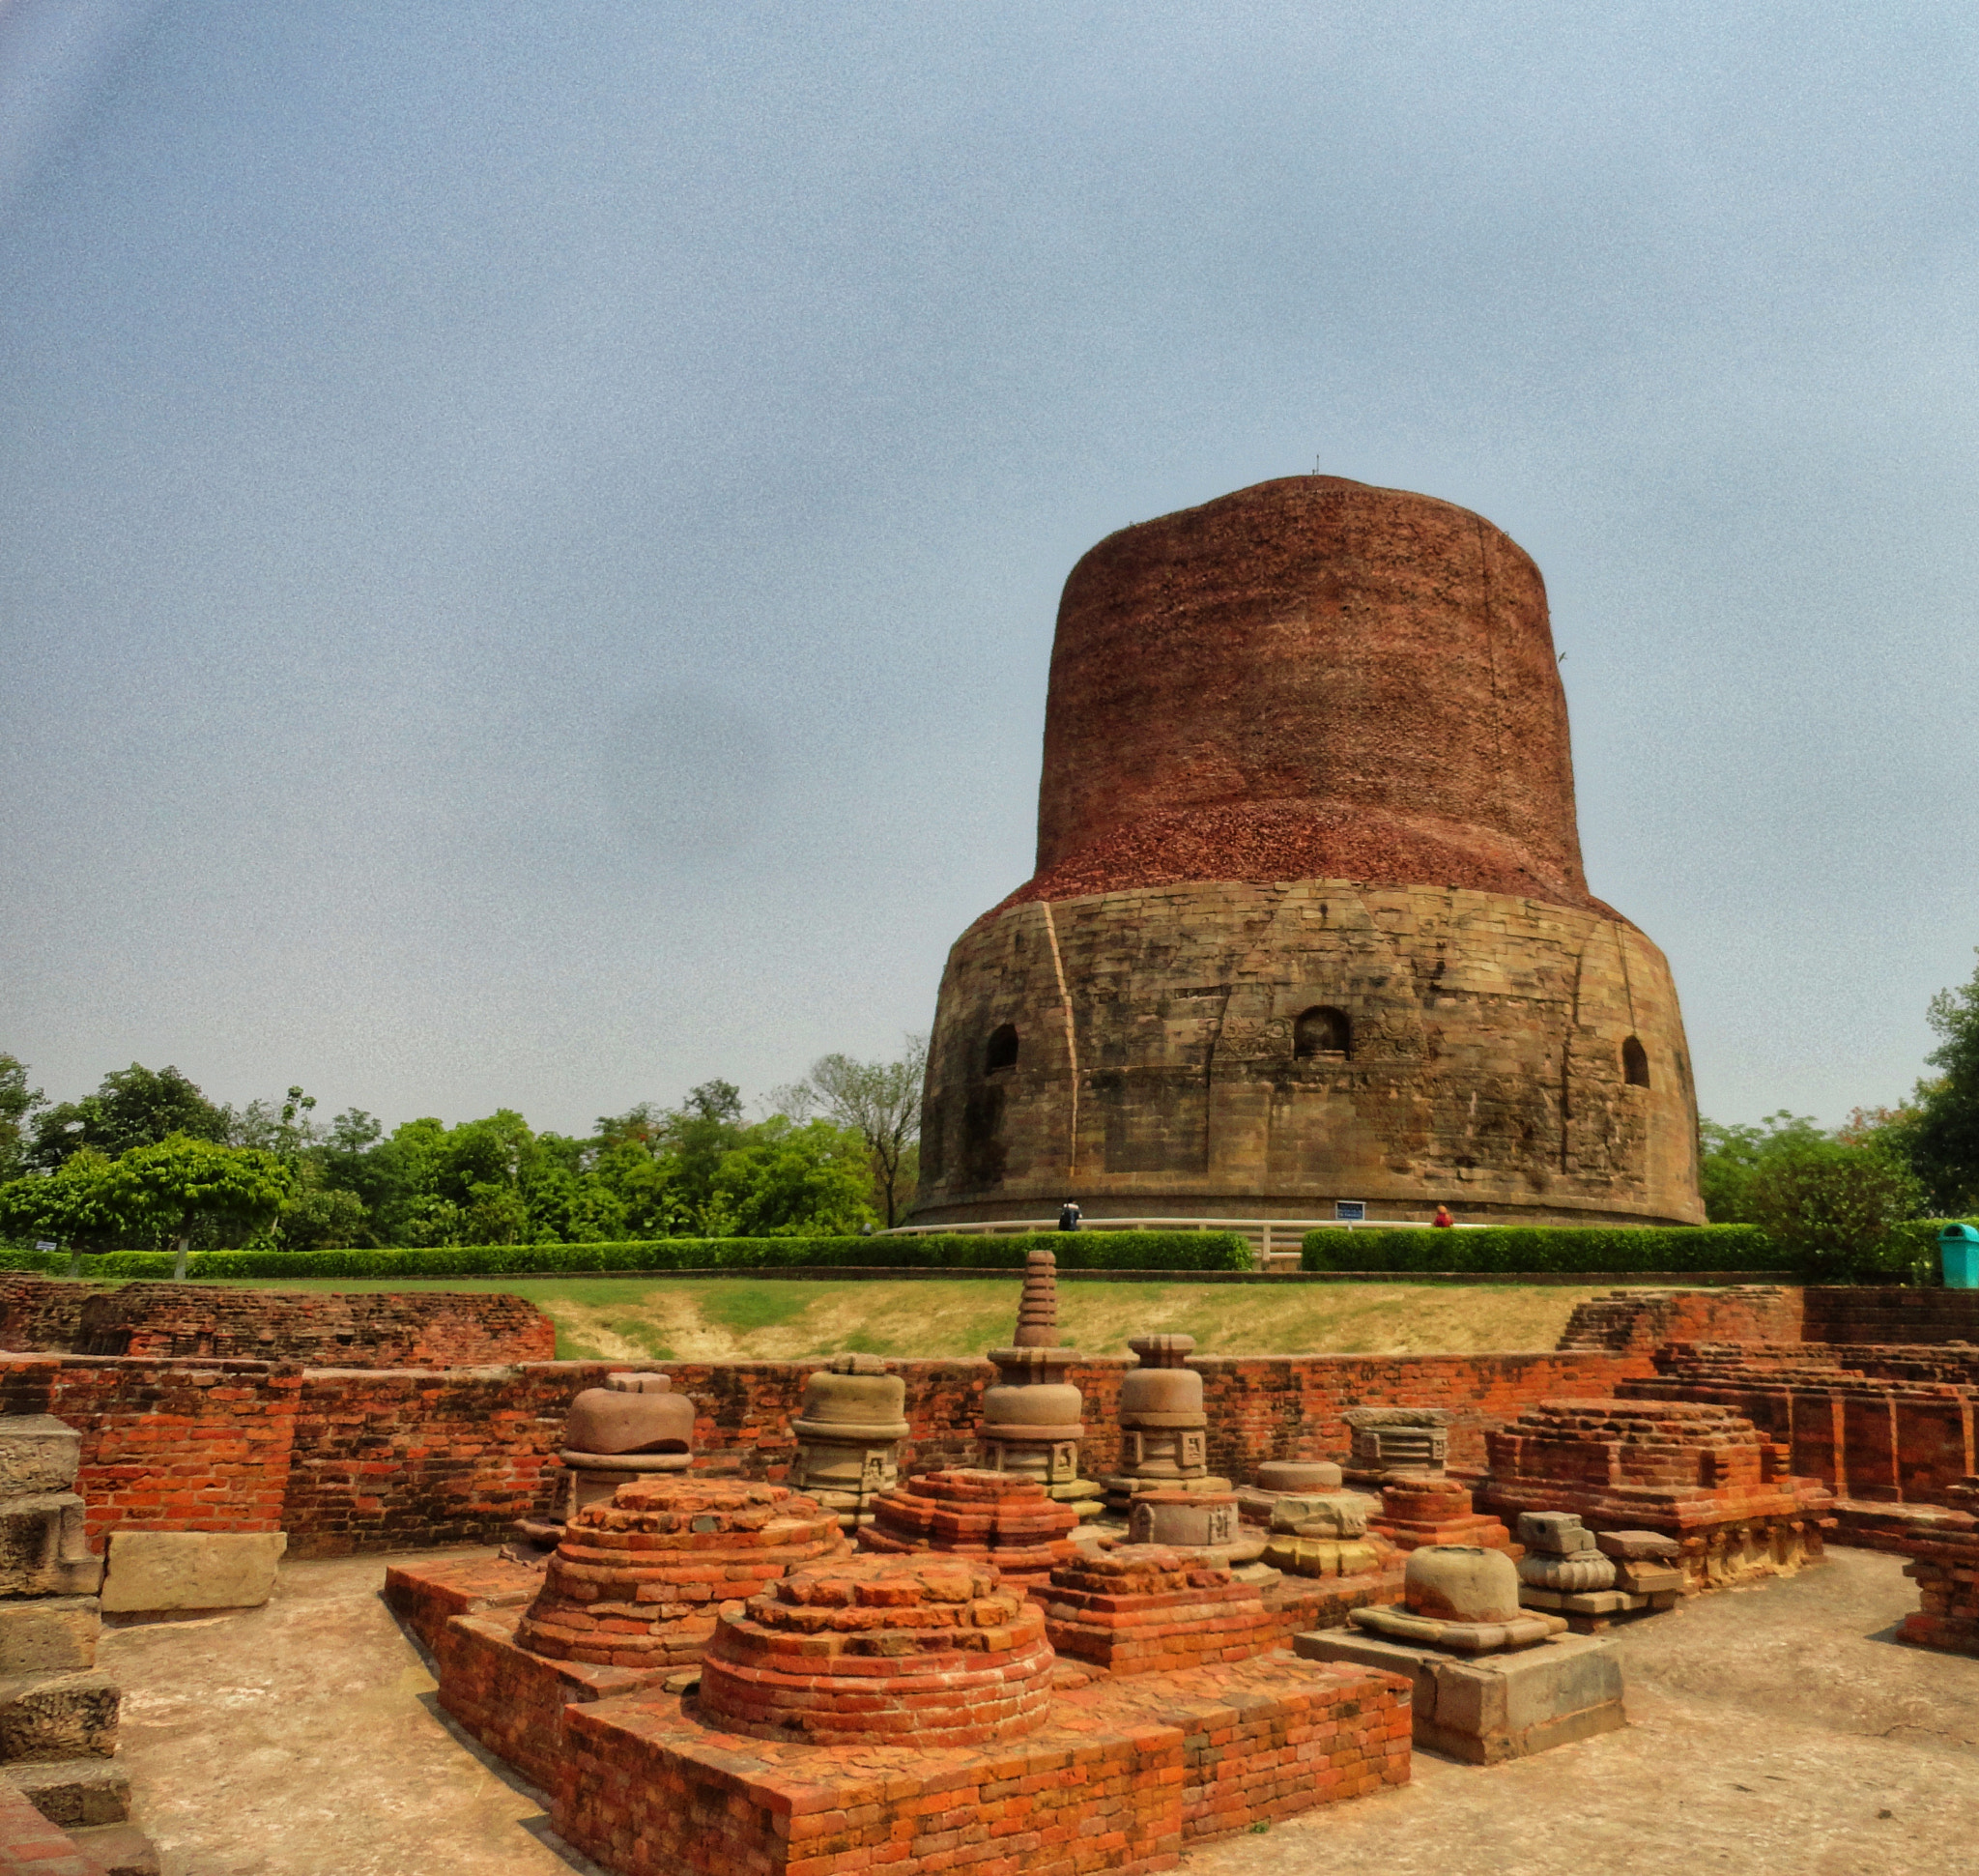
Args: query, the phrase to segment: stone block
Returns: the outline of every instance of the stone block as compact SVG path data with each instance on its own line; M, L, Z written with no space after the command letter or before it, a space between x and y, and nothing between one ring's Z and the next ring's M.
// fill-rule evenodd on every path
M100 1624L100 1602L96 1597L54 1597L0 1602L0 1677L45 1672L70 1672L93 1668Z
M1470 1763L1493 1764L1625 1726L1620 1661L1604 1640L1568 1634L1516 1654L1459 1660L1435 1650L1349 1631L1326 1631L1294 1637L1294 1651L1304 1659L1353 1663L1409 1676L1414 1683L1413 1743Z
M87 1552L84 1500L71 1491L52 1491L19 1496L0 1504L0 1595L21 1597L90 1595L99 1587L102 1564Z
M1617 1583L1620 1588L1634 1595L1650 1596L1668 1593L1681 1593L1685 1588L1687 1579L1683 1571L1672 1565L1645 1562L1625 1562L1617 1564Z
M30 1493L66 1492L73 1486L79 1463L80 1432L50 1415L0 1416L0 1499Z
M120 1696L116 1684L100 1671L61 1675L14 1676L0 1681L0 1761L41 1761L111 1756L115 1750Z
M1677 1538L1659 1532L1644 1530L1616 1530L1596 1533L1596 1544L1600 1551L1619 1562L1675 1563L1681 1553L1681 1544Z
M116 1824L128 1820L129 1809L129 1778L114 1760L92 1758L15 1763L3 1768L6 1779L28 1799L46 1819L67 1829Z
M259 1606L270 1599L287 1542L286 1533L117 1532L111 1535L101 1608L113 1614Z
M1519 1543L1530 1550L1564 1557L1596 1549L1595 1534L1584 1526L1577 1514L1552 1512L1526 1512L1519 1515L1516 1527Z

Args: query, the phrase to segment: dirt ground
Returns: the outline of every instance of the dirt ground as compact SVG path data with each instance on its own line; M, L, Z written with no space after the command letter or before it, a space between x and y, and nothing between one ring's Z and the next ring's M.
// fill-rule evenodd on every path
M1346 1869L1412 1876L1577 1876L1727 1869L1748 1876L1893 1876L1979 1868L1979 1661L1899 1648L1888 1634L1915 1599L1895 1558L1838 1549L1827 1564L1789 1581L1704 1598L1620 1631L1631 1727L1525 1761L1482 1770L1417 1754L1412 1785L1200 1849L1184 1860L1190 1876L1330 1876ZM287 1565L272 1604L234 1616L122 1629L107 1637L102 1662L125 1686L124 1751L141 1823L161 1844L165 1876L560 1876L593 1867L550 1835L541 1797L458 1735L436 1708L430 1675L378 1599L385 1563L369 1558Z

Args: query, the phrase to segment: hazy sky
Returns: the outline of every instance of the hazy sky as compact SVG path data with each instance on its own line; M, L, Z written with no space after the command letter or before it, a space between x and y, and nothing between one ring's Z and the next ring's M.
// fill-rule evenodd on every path
M877 1055L928 1022L947 944L1029 872L1047 662L1058 588L1078 554L1108 531L1280 474L1324 471L1453 499L1504 526L1545 571L1570 702L1588 878L1668 951L1681 994L1706 1113L1730 1120L1896 1100L1921 1070L1928 996L1971 973L1979 925L1975 168L1979 22L1968 4L1011 5L80 4L0 6L1 1041L60 1097L132 1060L177 1064L223 1100L306 1084L326 1106L462 1119L506 1103L562 1129L721 1074L758 1094L830 1048Z

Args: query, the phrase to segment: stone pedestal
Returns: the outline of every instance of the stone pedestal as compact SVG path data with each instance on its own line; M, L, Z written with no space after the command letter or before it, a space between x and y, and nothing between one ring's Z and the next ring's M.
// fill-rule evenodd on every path
M1294 1637L1294 1651L1304 1659L1381 1669L1407 1677L1413 1682L1412 1727L1414 1744L1473 1764L1495 1764L1621 1728L1625 1723L1620 1662L1605 1640L1564 1634L1520 1652L1461 1659L1435 1648L1349 1629L1325 1631Z
M1195 1341L1187 1335L1157 1334L1131 1339L1129 1345L1140 1364L1123 1378L1119 1406L1121 1470L1104 1481L1105 1505L1116 1514L1126 1514L1137 1494L1150 1491L1231 1492L1230 1482L1209 1474L1207 1457L1207 1425L1201 1373L1185 1366Z
M1149 1490L1133 1497L1127 1527L1131 1544L1156 1544L1187 1548L1212 1555L1226 1566L1261 1575L1266 1573L1258 1561L1266 1547L1264 1536L1241 1524L1235 1493L1188 1490Z
M1354 1576L1385 1569L1395 1552L1392 1543L1368 1531L1368 1501L1358 1493L1333 1492L1276 1494L1272 1516L1272 1535L1263 1553L1263 1562L1276 1569L1305 1577Z
M1520 1608L1518 1570L1503 1551L1476 1546L1422 1546L1408 1556L1404 1609L1360 1607L1349 1614L1349 1631L1298 1635L1294 1650L1305 1659L1352 1661L1410 1674L1415 1683L1414 1742L1474 1763L1495 1763L1623 1725L1620 1663L1603 1643L1566 1635L1563 1618Z
M954 1469L922 1475L875 1500L873 1521L858 1532L859 1549L878 1556L932 1551L992 1564L1013 1582L1043 1583L1054 1568L1078 1556L1081 1548L1071 1537L1080 1521L1073 1506L1053 1500L1037 1479L978 1469Z
M1446 1409L1395 1407L1352 1408L1342 1415L1352 1432L1352 1450L1343 1475L1347 1483L1375 1488L1404 1478L1440 1478L1444 1474L1448 1454L1448 1430L1452 1415Z
M840 1356L810 1377L792 1431L798 1443L790 1484L837 1514L846 1532L872 1521L872 1501L898 1484L898 1446L909 1430L903 1415L904 1382L880 1358L862 1353Z
M1335 1491L1342 1486L1343 1476L1340 1465L1323 1461L1277 1461L1260 1463L1251 1484L1236 1487L1241 1515L1245 1521L1270 1526L1275 1502L1286 1493L1306 1494Z
M695 1412L692 1400L672 1393L671 1377L663 1373L618 1371L608 1374L604 1386L580 1392L566 1415L563 1449L557 1454L560 1469L552 1475L550 1503L545 1516L517 1520L510 1554L524 1561L546 1556L559 1542L565 1524L587 1506L610 1501L621 1486L690 1471Z
M1054 1254L1041 1250L1028 1253L1015 1345L988 1352L999 1379L985 1390L978 1437L982 1468L1035 1480L1053 1500L1073 1506L1079 1518L1099 1517L1104 1509L1101 1486L1078 1475L1083 1431L1081 1392L1065 1377L1078 1351L1058 1345Z

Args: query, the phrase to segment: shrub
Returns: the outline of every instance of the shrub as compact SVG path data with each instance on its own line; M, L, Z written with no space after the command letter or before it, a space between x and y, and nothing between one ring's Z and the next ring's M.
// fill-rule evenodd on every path
M1492 1227L1477 1228L1390 1228L1350 1231L1321 1228L1305 1234L1301 1264L1305 1270L1433 1271L1505 1273L1774 1271L1794 1267L1759 1227L1748 1225L1709 1225L1685 1227Z
M996 1236L968 1234L911 1237L756 1238L667 1239L628 1242L297 1252L207 1252L192 1255L187 1274L193 1278L328 1278L364 1279L582 1273L588 1271L753 1270L840 1265L889 1268L1021 1268L1031 1248L1053 1250L1062 1269L1185 1270L1251 1269L1252 1257L1244 1238L1228 1231L1080 1231ZM116 1253L88 1260L87 1274L119 1280L169 1276L173 1259L163 1253ZM66 1259L46 1258L47 1266L66 1269Z

